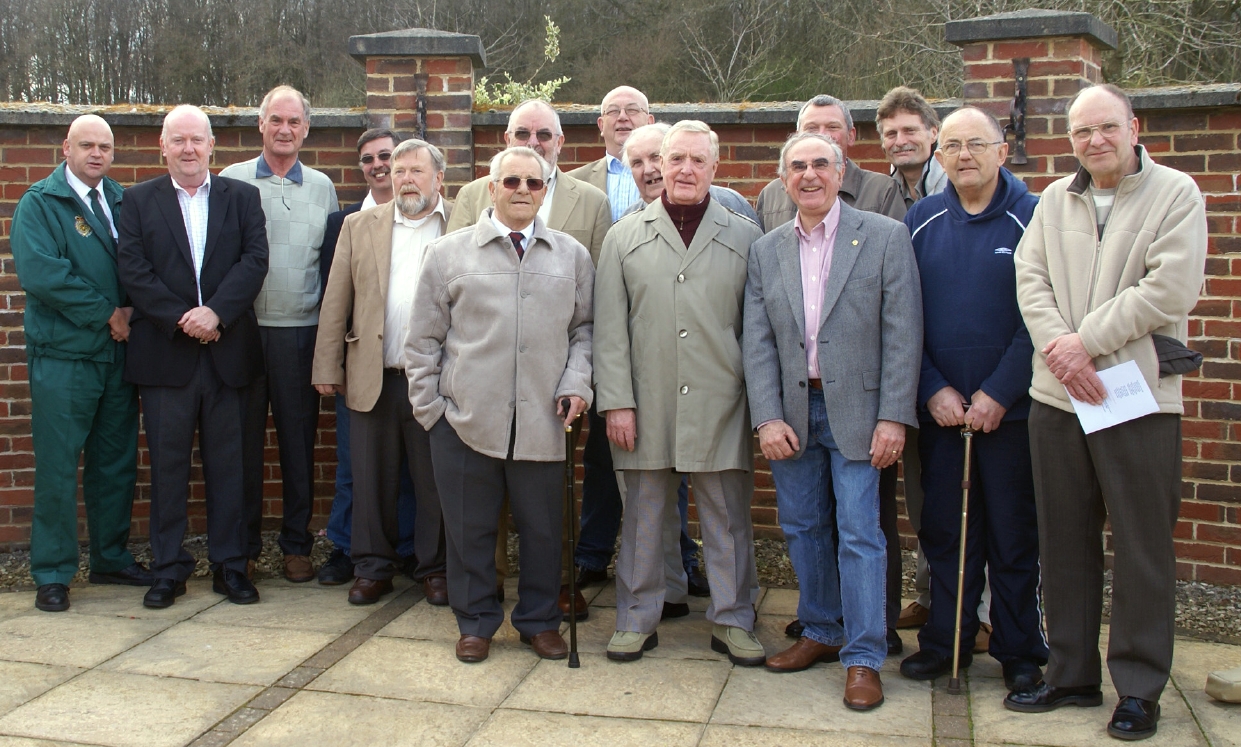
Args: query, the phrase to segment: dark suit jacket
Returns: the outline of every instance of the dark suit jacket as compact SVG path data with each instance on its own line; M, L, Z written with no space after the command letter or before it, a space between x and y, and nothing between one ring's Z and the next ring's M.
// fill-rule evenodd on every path
M262 354L253 304L266 276L268 264L266 221L257 187L213 174L210 186L208 228L200 277L204 304L221 318L221 338L206 346L182 332L176 325L185 312L199 305L189 240L170 175L165 175L127 189L119 221L118 267L121 280L134 305L125 375L126 380L142 386L184 386L190 382L201 353L208 351L223 382L235 388L247 385L263 371Z
M326 220L323 239L320 249L321 300L326 289L336 247L345 218L361 210L363 202L359 201L339 211L329 214Z

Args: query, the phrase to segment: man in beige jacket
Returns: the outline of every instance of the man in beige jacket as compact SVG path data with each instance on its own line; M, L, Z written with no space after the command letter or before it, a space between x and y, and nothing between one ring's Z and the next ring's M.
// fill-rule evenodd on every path
M1188 369L1161 362L1161 349L1186 351L1187 321L1203 283L1207 228L1203 198L1191 177L1153 162L1138 141L1138 123L1126 94L1111 85L1086 88L1069 104L1068 129L1079 171L1052 184L1043 194L1015 255L1018 301L1035 348L1029 425L1037 507L1043 590L1050 657L1043 684L1008 694L1005 706L1019 712L1044 712L1066 705L1099 706L1102 702L1098 641L1104 569L1102 533L1105 517L1111 524L1114 571L1108 665L1119 701L1107 730L1114 737L1131 740L1156 734L1160 699L1172 663L1175 609L1175 556L1173 542L1181 492L1181 375ZM1111 397L1096 372L1130 361L1136 362L1159 411L1085 435L1069 398L1096 405Z

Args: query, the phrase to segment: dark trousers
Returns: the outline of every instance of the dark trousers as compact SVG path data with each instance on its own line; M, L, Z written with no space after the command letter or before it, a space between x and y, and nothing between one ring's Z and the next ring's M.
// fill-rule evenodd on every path
M413 577L419 581L431 575L442 575L445 570L445 541L440 499L432 466L429 435L415 419L408 395L408 382L402 369L384 369L380 397L369 412L350 411L351 462L353 477L353 514L351 557L355 564L355 576L375 580L389 579L395 575L400 557L397 551L401 538L399 515L400 474L404 452L414 483L417 519L414 531L414 552L418 561Z
M993 433L976 432L972 437L971 480L962 611L961 651L971 651L979 625L978 606L989 574L992 592L990 654L1001 662L1022 659L1045 663L1048 651L1041 628L1041 614L1038 601L1039 567L1037 520L1027 424L1024 420L1005 421ZM952 657L958 579L964 444L961 427L945 427L923 422L920 435L923 499L919 538L930 567L932 601L928 623L919 632L919 646Z
M283 515L279 543L285 555L309 555L313 546L309 525L313 508L313 451L318 420L319 396L311 384L311 371L317 327L260 327L259 331L263 349L266 373L258 377L246 391L246 419L242 439L242 470L246 496L248 554L253 560L263 551L261 539L266 428L269 404L276 430L282 483Z
M245 391L227 386L221 380L206 350L199 355L197 368L191 381L184 387L140 387L144 426L151 462L150 539L153 557L151 569L155 577L184 581L195 569L195 558L181 546L186 529L191 457L194 436L197 429L205 483L208 532L208 558L212 564L245 573L247 562L246 507L243 500L242 472L236 469L241 460L242 425L245 406Z
M493 458L478 453L464 443L443 416L430 431L432 458L442 503L447 540L447 578L449 598L461 633L491 639L504 620L504 611L496 596L496 565L494 559L501 503L507 490L520 541L521 572L518 587L518 600L511 617L512 625L527 636L558 629L563 616L557 605L560 585L565 462L540 462Z
M1029 420L1042 564L1043 591L1050 655L1045 680L1058 687L1099 685L1101 677L1098 637L1101 616L1104 563L1102 533L1105 518L1110 520L1114 558L1111 615L1107 662L1117 694L1157 701L1167 682L1173 653L1175 609L1175 556L1172 535L1178 518L1181 486L1181 417L1173 414L1152 414L1085 436L1075 415L1034 401Z
M880 526L885 538L887 559L886 574L885 614L887 630L894 632L901 608L902 582L902 556L899 538L896 492L898 477L898 467L896 462L880 472L879 492Z

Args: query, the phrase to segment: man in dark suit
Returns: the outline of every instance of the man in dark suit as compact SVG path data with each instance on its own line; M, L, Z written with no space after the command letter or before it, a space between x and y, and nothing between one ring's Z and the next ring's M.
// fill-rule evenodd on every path
M170 174L135 186L127 192L120 215L118 261L120 278L134 305L125 378L139 386L151 463L150 531L155 582L144 598L145 607L168 608L185 590L185 583L196 561L182 546L186 525L189 473L194 434L198 430L206 488L209 558L214 570L214 590L241 604L258 602L258 592L246 576L247 552L246 520L240 464L244 389L262 372L263 362L253 304L266 276L268 261L266 223L257 189L241 182L211 175L208 168L214 142L208 117L195 106L178 106L166 116L159 143Z

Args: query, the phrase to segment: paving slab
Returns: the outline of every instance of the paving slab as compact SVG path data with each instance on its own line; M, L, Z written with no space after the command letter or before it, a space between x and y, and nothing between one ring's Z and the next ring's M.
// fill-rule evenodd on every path
M84 670L73 667L64 667L30 663L0 661L0 714L5 713L79 674Z
M928 683L908 680L891 671L882 672L885 704L876 710L865 712L850 711L843 704L845 670L838 664L817 666L803 672L774 673L761 668L734 668L711 719L711 724L772 727L817 731L889 735L929 739L932 732L931 687ZM895 658L890 657L889 667Z
M422 641L388 637L375 637L363 644L308 685L313 690L492 708L500 704L535 665L538 659L526 646L492 645L488 660L475 664L465 664L456 660L453 646L441 641Z
M932 740L928 737L919 739L915 738L877 735L763 727L751 727L718 725L713 723L708 725L698 747L930 747Z
M324 633L209 624L187 621L165 631L102 665L103 670L248 685L270 685L332 641L334 636Z
M202 682L110 672L93 671L84 674L0 718L0 734L50 739L62 739L112 747L177 747L185 744L238 707L259 691L256 687Z
M347 587L327 588L314 583L295 585L289 581L267 581L259 582L260 603L247 605L219 604L198 614L193 621L220 625L315 631L339 635L370 615L378 607L351 605L347 602Z
M88 585L70 588L70 613L112 617L149 619L175 622L189 618L210 607L223 601L224 597L213 592L210 579L190 579L187 583L187 594L177 598L173 606L163 609L148 609L141 604L146 588L115 585Z
M1214 747L1241 747L1241 704L1222 703L1207 696L1204 689L1208 672L1228 669L1241 664L1241 647L1179 638L1175 643L1172 675L1174 683L1188 703L1191 710Z
M591 606L609 607L616 608L616 586L614 578L601 587L591 586L583 590L586 597ZM689 596L687 602L692 612L705 612L711 601L709 597L699 597ZM755 603L761 605L766 590L761 588ZM598 592L592 599L590 591L597 588Z
M234 747L305 747L308 743L348 747L372 747L377 744L386 747L454 747L464 745L490 715L490 709L436 703L416 702L352 695L302 691L231 743Z
M797 609L799 597L799 591L794 589L769 588L766 592L758 609L759 614L782 616L791 619L797 617Z
M377 635L384 636L455 643L461 637L456 618L451 608L431 605L423 598L378 632ZM511 625L508 619L517 603L510 595L502 605L506 619L493 638L493 647L499 643L510 644L516 647L519 643L519 634Z
M702 724L665 721L612 718L551 713L539 713L500 709L468 743L468 747L545 747L549 745L573 745L577 747L649 747L654 744L663 747L693 747L698 744L703 728Z
M14 617L31 613L36 611L34 606L35 592L0 592L0 622Z
M0 747L90 747L81 743L61 741L55 741L18 737L0 736Z
M727 663L678 659L645 658L636 662L623 663L609 661L600 654L581 656L581 669L569 669L564 661L541 661L504 702L504 707L513 709L625 718L704 722L709 718L732 667Z
M132 647L174 624L172 620L129 619L60 613L33 612L0 622L0 659L5 660L90 668Z

